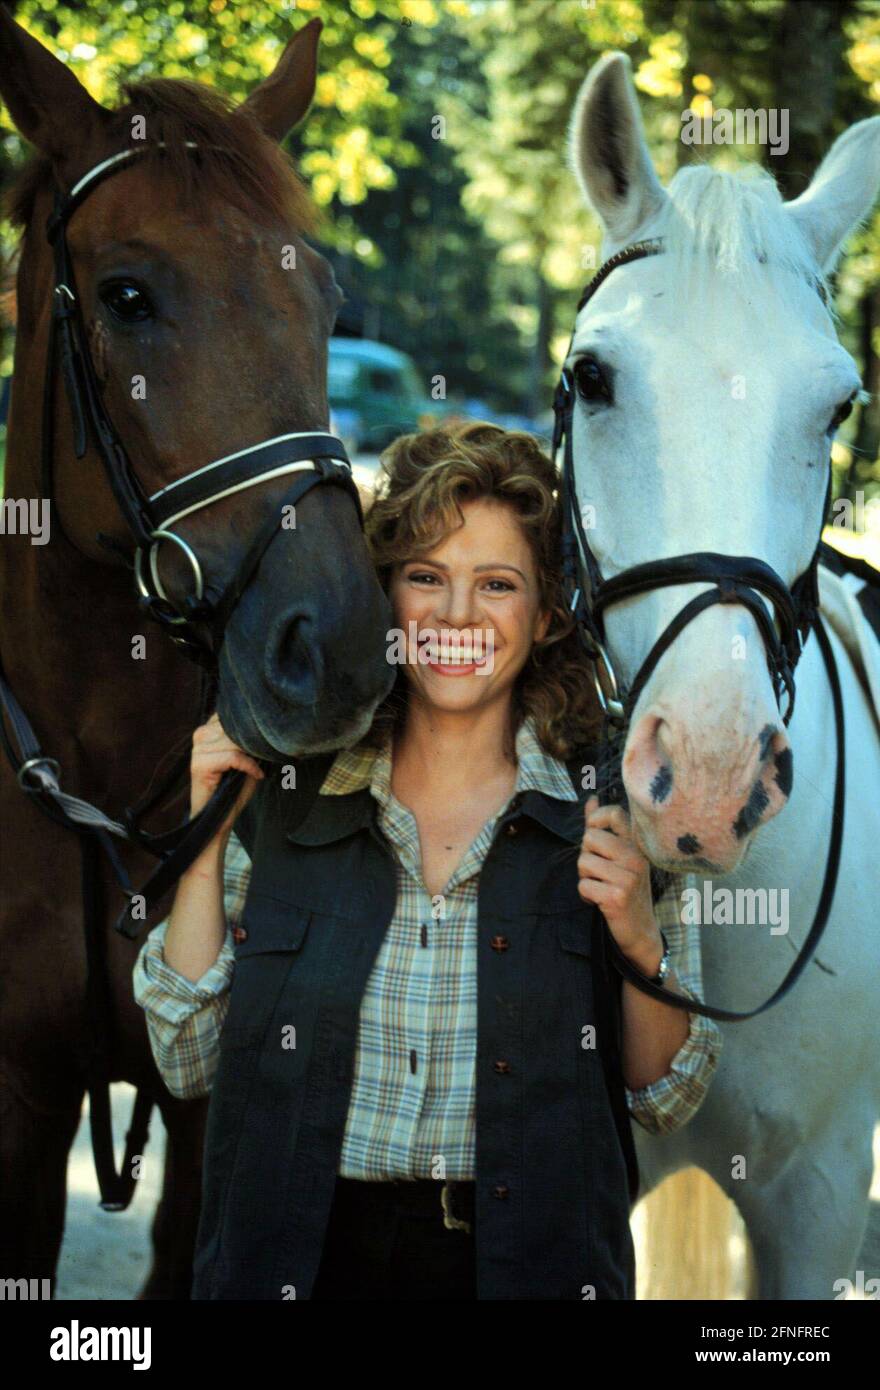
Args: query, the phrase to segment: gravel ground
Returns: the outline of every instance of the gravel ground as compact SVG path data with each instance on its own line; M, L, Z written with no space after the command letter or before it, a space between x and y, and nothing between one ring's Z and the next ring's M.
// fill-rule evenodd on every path
M125 1212L112 1213L101 1210L91 1150L87 1098L69 1163L66 1225L55 1294L58 1299L135 1299L148 1274L150 1262L149 1229L161 1189L165 1139L165 1129L157 1110L153 1112L143 1174L130 1207ZM117 1155L130 1120L134 1090L127 1083L117 1083L111 1088Z

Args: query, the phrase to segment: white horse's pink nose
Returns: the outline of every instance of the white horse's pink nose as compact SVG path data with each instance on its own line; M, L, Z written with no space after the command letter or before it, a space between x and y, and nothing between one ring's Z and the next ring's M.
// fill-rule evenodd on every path
M718 873L730 870L739 860L749 834L782 810L791 792L793 768L789 740L780 723L767 723L750 737L737 739L741 747L732 749L718 728L706 733L715 746L709 749L686 723L647 712L630 731L623 760L623 775L631 812L652 859L669 866L714 868Z

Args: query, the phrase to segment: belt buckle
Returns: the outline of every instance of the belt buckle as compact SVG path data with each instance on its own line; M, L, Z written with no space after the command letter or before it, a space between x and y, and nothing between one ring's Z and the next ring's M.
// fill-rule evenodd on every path
M443 1183L440 1196L444 1222L444 1227L448 1230L461 1230L467 1234L471 1234L471 1224L455 1215L456 1203L455 1198L458 1185L454 1182Z

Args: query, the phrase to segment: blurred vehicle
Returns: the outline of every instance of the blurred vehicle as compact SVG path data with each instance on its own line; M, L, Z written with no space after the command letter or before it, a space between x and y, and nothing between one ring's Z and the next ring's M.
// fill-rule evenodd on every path
M398 436L415 430L430 422L430 404L417 370L411 358L404 353L373 340L336 337L330 339L328 387L332 427L351 453L378 453Z
M496 421L506 430L526 432L534 436L543 443L548 444L552 440L553 426L553 415L551 410L538 417L533 417L525 414L511 413L498 416Z

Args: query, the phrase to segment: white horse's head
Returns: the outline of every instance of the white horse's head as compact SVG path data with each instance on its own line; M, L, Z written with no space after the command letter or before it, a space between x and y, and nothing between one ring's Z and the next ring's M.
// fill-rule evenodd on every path
M664 191L652 167L625 54L612 54L593 67L579 94L572 120L571 149L575 173L604 230L603 259L643 238L663 237L665 253L623 265L604 281L580 313L568 362L576 388L572 445L578 494L589 542L605 580L639 563L700 551L758 558L771 566L789 587L808 567L819 536L832 436L861 385L855 362L837 340L833 319L819 293L848 233L869 211L880 184L880 117L858 123L837 140L806 192L785 204L771 176L739 177L704 166L682 169ZM623 755L624 782L637 834L647 854L660 868L733 870L756 828L784 807L792 779L791 757L758 624L745 606L727 603L711 605L685 626L654 669L634 707ZM607 644L619 676L628 687L656 639L688 600L712 586L692 583L661 588L616 603L605 615Z

